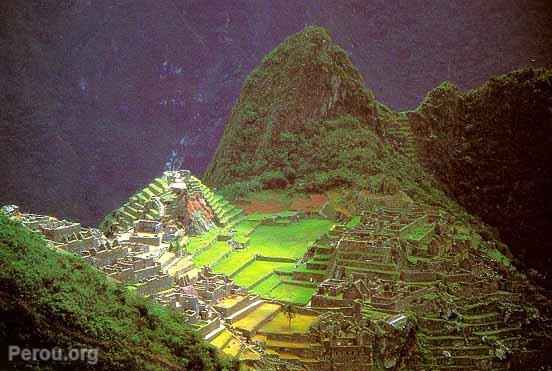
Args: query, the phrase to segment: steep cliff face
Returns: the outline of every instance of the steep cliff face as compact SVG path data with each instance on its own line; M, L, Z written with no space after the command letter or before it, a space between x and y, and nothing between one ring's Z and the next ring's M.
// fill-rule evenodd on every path
M450 195L460 202L467 210L479 216L489 224L497 227L503 240L512 244L514 252L522 259L546 272L550 270L551 258L548 253L552 247L548 232L552 227L552 199L549 193L552 187L552 74L549 70L524 69L491 80L480 88L463 93L453 85L445 83L431 91L417 110L407 114L419 148L419 156L426 167L432 171Z

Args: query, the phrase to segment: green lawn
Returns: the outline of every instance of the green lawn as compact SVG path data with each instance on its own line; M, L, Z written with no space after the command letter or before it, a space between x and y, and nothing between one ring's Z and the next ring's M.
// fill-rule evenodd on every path
M264 214L260 213L255 213L257 214L250 214L246 216L247 221L255 221L259 222L266 219L270 219L271 218L273 214L265 213Z
M279 304L267 303L263 303L249 314L243 318L234 323L235 328L244 330L251 331L261 324L265 319L269 317L276 312L280 310L281 306Z
M431 226L429 225L424 225L415 228L406 235L406 239L417 241L421 240L431 228Z
M294 223L284 226L270 226L264 225L260 226L250 235L251 241L251 245L248 250L255 254L274 257L283 257L297 259L303 256L307 249L318 237L327 232L333 224L333 222L325 219L304 219Z
M239 223L234 227L236 231L236 235L241 236L245 236L253 231L260 223L257 221L248 220L244 220Z
M234 252L214 267L213 271L217 273L223 273L229 276L236 271L250 259L254 255L248 251L240 251L238 252Z
M316 288L304 287L282 283L277 286L266 295L267 297L292 303L297 304L304 305L308 303L313 295L317 290Z
M250 265L234 277L235 283L241 286L247 287L251 285L260 279L272 273L275 269L282 268L290 266L294 266L294 263L277 262L263 261L256 261Z
M213 228L213 229L199 236L190 237L189 242L187 248L188 253L193 254L197 250L204 246L214 239L220 231L218 228Z
M270 277L253 288L251 291L262 296L264 296L267 294L277 286L281 283L281 281L278 276L274 274Z
M360 216L354 216L346 225L347 228L351 229L355 227L360 224L361 220Z
M486 254L491 258L497 261L507 267L509 267L511 264L510 260L504 255L499 251L497 249L493 248L494 249L489 249L485 250Z
M213 246L203 252L199 254L193 258L194 264L198 267L211 264L218 259L228 252L231 248L226 241L217 241Z
M279 312L277 316L261 328L260 329L261 332L274 333L280 333L289 334L298 333L305 334L314 323L318 320L318 316L311 315L297 314L292 320L290 325L289 318L285 316L283 312Z

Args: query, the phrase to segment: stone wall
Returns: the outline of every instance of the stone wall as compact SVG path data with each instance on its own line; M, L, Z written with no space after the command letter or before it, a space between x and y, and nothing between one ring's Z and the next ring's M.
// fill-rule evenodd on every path
M151 294L169 289L173 285L173 280L171 276L164 274L151 277L137 285L137 293L144 296L153 295Z
M63 238L71 235L80 233L81 229L81 225L78 223L72 223L65 221L59 221L55 220L43 224L39 227L40 231L45 237L47 239L58 242L63 242Z
M149 245L154 246L160 246L161 244L161 235L149 236L131 235L128 240L132 243Z

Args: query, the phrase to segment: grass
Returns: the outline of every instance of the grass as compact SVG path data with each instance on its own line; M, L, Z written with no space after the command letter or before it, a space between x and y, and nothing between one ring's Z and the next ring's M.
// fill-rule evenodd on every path
M231 333L228 329L224 329L221 333L212 340L211 339L210 344L218 348L219 349L223 348L232 338L232 334Z
M222 351L226 354L233 357L237 356L241 348L241 344L237 339L233 338L230 341Z
M224 299L224 300L216 305L224 308L229 308L236 304L245 298L241 295L237 295L237 296Z
M247 215L247 221L256 221L258 222L266 219L270 219L271 218L273 214L269 213L257 213L253 214Z
M193 260L196 266L202 266L211 264L226 254L231 248L226 241L217 241L214 245L203 252L194 257Z
M272 273L276 269L288 267L294 265L294 263L279 262L261 261L255 261L250 265L234 277L234 280L236 284L247 287L251 285L260 279Z
M305 334L312 325L312 324L316 322L318 318L318 316L300 314L296 314L296 317L292 319L290 327L289 325L289 321L282 311L276 317L261 328L260 331L270 333L280 333L289 334L298 333Z
M174 275L181 270L185 268L189 265L191 264L190 261L184 258L180 258L179 261L170 267L167 272L170 275Z
M230 276L245 264L248 260L252 258L253 254L248 251L239 251L232 253L218 264L214 267L213 271L217 273L222 273L226 274Z
M281 281L277 275L272 275L272 276L268 278L253 288L252 289L253 292L262 296L264 296L267 294L277 286L281 283Z
M493 248L494 249L488 249L485 251L486 253L490 258L495 260L503 265L507 267L509 267L511 264L510 260L503 254L499 251L497 249Z
M291 197L289 193L285 191L279 190L263 190L258 192L249 194L246 199L252 200L265 201L278 201L284 203L291 203Z
M234 327L242 330L251 331L257 327L260 323L277 311L279 311L281 307L280 305L272 303L264 303L258 307L247 316L234 323Z
M245 220L239 223L234 227L236 231L236 235L243 236L245 236L252 232L260 223L257 221L249 220Z
M308 303L313 295L317 290L316 288L304 287L282 283L266 294L267 297L278 300L295 304L304 305Z
M415 228L411 231L405 236L405 239L416 241L420 240L424 237L431 227L432 226L425 225L424 226L420 226Z
M213 228L213 229L199 236L194 236L189 238L189 243L188 241L187 249L188 253L192 254L196 251L215 239L217 235L220 231L218 228Z
M284 227L280 226L271 226L263 225L259 227L250 235L251 241L250 251L261 255L275 257L283 257L297 259L303 256L310 245L321 235L328 232L333 223L324 219L304 219L294 223L290 224Z

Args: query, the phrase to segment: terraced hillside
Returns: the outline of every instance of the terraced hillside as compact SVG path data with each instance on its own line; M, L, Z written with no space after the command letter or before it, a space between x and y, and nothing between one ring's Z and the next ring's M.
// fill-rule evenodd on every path
M199 267L206 265L212 267L214 272L228 275L237 284L252 292L268 298L305 305L316 290L316 284L303 274L307 271L306 264L301 262L303 257L319 238L328 232L333 224L331 220L311 218L301 219L298 212L283 212L276 214L252 214L244 215L234 223L190 239L186 249L193 257L194 263ZM233 241L241 246L237 249L233 249L227 241ZM326 271L315 271L323 278Z
M125 231L132 228L134 222L140 219L155 220L160 220L165 214L163 203L172 201L177 198L170 192L166 179L162 178L157 178L143 189L132 196L129 199L123 206L115 210L104 220L100 226L101 229L112 233Z
M526 365L541 365L549 363L545 349L552 344L551 304L542 290L530 284L524 275L520 274L494 244L486 242L473 230L438 208L416 205L404 208L378 207L376 211L366 211L345 225L334 225L309 246L301 260L290 266L284 261L274 262L260 258L247 260L248 250L238 252L215 265L213 269L229 275L259 297L240 306L244 298L221 303L226 308L243 308L230 315L230 326L210 342L215 345L226 338L220 348L249 364L255 364L260 357L311 370L329 370L330 365L347 369L380 369L385 364L400 365L400 369L462 370L485 369L517 369ZM249 215L235 228L251 237L258 231L260 215ZM295 314L291 319L286 316L285 303L293 303ZM235 342L225 342L231 333ZM279 235L278 239L284 246L287 242ZM338 333L333 332L336 326L342 330Z

